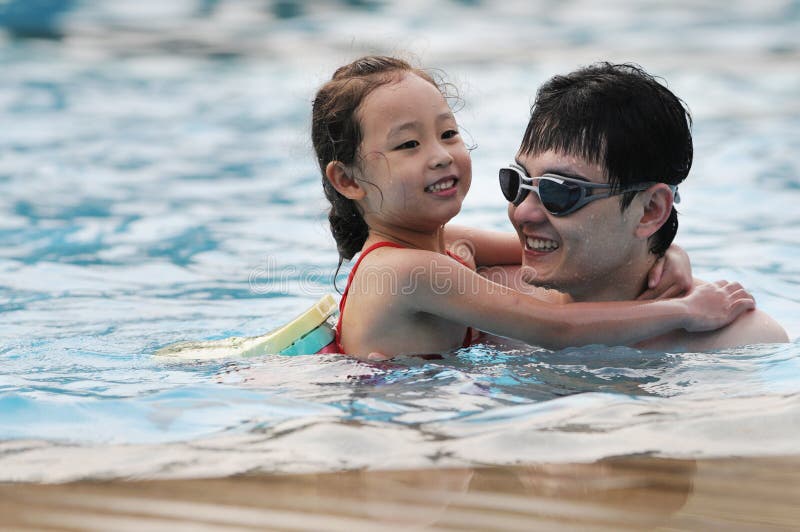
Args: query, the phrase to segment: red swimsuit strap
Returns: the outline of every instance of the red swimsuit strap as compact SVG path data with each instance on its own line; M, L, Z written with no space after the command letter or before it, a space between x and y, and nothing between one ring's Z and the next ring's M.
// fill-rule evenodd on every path
M335 331L335 341L339 353L344 353L340 344L342 320L346 301L351 283L361 262L368 254L376 249L383 247L405 248L406 246L391 242L386 241L382 241L376 243L361 251L359 257L355 263L349 274L346 285L339 304L339 315Z
M455 254L448 250L447 249L446 254L457 261L463 265L467 267L469 267L465 260L464 260L456 254Z
M344 353L340 343L342 322L344 310L350 286L352 281L361 262L369 253L378 248L385 247L399 248L403 249L407 246L387 241L382 241L374 244L363 250L350 272L347 281L346 286L339 304L339 315L335 331L335 345L338 353ZM472 344L473 330L471 327L467 327L465 337L461 347L468 347ZM447 255L461 263L463 265L468 267L467 263L457 255L447 251Z

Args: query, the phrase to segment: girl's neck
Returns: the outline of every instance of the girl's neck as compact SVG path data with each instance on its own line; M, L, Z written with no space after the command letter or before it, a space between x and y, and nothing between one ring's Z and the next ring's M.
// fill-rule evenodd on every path
M381 227L370 227L369 235L364 245L365 248L377 242L386 241L397 243L409 248L426 250L441 253L445 253L444 230L444 225L431 232L422 232L405 229Z

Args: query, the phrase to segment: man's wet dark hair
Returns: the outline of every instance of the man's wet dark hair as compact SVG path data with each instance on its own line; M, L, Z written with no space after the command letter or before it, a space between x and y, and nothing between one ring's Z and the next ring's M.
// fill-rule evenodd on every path
M690 114L685 104L663 85L637 65L602 62L579 69L569 74L554 76L539 89L520 150L523 155L536 155L549 151L580 157L605 169L610 184L617 189L648 181L677 185L688 176L693 157ZM668 220L650 239L650 251L661 256L672 243L678 228L677 210L673 207ZM631 205L635 192L622 195L622 210Z

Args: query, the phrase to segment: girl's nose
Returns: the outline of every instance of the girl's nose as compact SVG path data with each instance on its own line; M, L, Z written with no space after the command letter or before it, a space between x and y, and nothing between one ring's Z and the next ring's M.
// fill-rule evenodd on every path
M449 151L444 146L438 145L433 153L432 152L430 163L432 168L444 168L450 165L454 161L453 157Z

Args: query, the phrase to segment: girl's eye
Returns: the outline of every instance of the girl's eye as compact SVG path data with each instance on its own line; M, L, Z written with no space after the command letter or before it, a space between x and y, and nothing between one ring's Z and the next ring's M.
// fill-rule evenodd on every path
M395 147L396 150L412 149L417 147L419 146L419 142L415 140L411 140L406 142L405 142Z
M445 139L449 139L455 137L459 135L459 132L456 130L447 130L442 134L442 138Z

